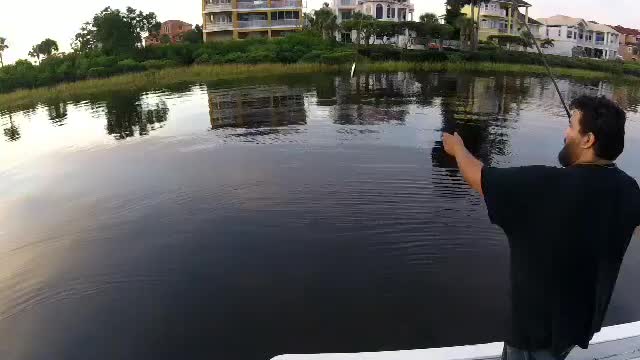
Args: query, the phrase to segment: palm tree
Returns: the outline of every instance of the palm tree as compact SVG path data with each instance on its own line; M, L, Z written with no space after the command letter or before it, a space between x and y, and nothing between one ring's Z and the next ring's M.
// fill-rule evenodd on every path
M314 29L320 33L324 39L327 39L327 35L331 36L335 36L335 33L338 29L337 17L329 7L328 7L326 2L325 5L322 9L314 11L313 17L313 21L312 25Z
M39 45L34 45L28 54L29 57L36 58L38 62L39 65L40 61L40 52Z
M543 48L550 48L555 46L554 41L551 39L548 38L543 40L540 43L540 47Z
M462 16L456 20L456 25L460 30L460 42L463 47L468 47L465 44L470 46L474 36L474 21L470 18Z
M4 67L2 54L8 47L8 45L6 43L6 38L2 37L0 37L0 67Z

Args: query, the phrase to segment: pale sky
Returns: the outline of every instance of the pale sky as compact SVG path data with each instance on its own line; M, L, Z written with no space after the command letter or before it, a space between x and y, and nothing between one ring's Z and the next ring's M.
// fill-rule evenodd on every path
M8 39L9 49L4 53L5 63L11 63L20 58L26 58L30 47L48 37L58 41L62 51L69 51L71 40L83 22L90 20L92 16L106 6L123 9L128 5L145 12L154 11L160 20L179 19L195 24L202 22L200 0L28 0L4 0L0 10L0 36ZM604 6L602 0L527 0L533 5L529 12L534 17L545 17L561 14L613 25L621 25L634 28L640 28L640 16L638 16L638 0L620 0L608 1ZM439 15L444 13L444 0L412 0L416 7L416 19L419 14L426 12L433 12ZM303 3L311 9L319 8L325 0L303 0Z

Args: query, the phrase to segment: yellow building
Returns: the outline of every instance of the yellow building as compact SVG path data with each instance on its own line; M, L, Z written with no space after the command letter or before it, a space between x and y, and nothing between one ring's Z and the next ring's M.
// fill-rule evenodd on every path
M525 1L517 0L515 5L520 11L512 11L513 0L493 0L486 2L481 2L475 10L476 17L477 15L478 7L480 12L479 40L486 40L488 36L501 34L520 35L525 29L522 23L527 22L533 35L537 38L539 37L539 29L541 24L528 16L528 10L531 5ZM462 13L467 17L471 17L471 7L468 5L462 9ZM524 13L519 9L524 7Z
M291 32L302 30L303 23L302 8L302 0L202 0L204 42L236 39L257 38L274 38L283 36Z

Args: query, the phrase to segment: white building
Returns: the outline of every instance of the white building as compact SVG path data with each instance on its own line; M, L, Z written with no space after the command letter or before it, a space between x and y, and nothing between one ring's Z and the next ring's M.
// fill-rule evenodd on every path
M336 13L337 17L338 23L352 19L353 13L358 12L372 16L377 20L398 22L407 21L413 21L415 8L410 0L332 0L332 10ZM409 36L403 35L392 39L376 39L375 43L390 43L401 46L408 41ZM355 34L347 33L338 34L337 39L345 42L350 42L355 38Z
M616 59L618 52L620 34L615 30L608 26L586 21L583 19L559 15L553 17L537 19L543 24L540 28L540 34L543 39L550 39L554 41L554 46L546 49L545 52L550 54L564 56L582 56L601 59Z

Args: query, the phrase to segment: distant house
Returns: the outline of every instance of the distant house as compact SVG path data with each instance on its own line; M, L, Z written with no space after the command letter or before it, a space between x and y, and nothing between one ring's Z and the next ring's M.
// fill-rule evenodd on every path
M545 50L546 53L563 56L576 56L603 59L615 59L618 54L620 34L611 27L591 21L587 21L583 19L560 15L551 17L538 19L543 25L540 29L540 33L543 37L553 40L554 46Z
M168 37L169 41L173 44L181 42L184 34L192 30L193 30L193 25L179 20L170 20L162 23L159 33L153 33L148 35L145 39L145 46L152 46L161 45L163 37Z
M415 7L410 0L332 0L331 9L336 15L338 24L344 21L351 20L355 12L360 12L366 15L372 16L375 20L395 22L413 21L414 17ZM374 39L374 44L393 44L397 46L405 46L409 40L408 34L403 35L397 35L392 38L378 38ZM336 38L340 41L350 43L355 37L355 31L351 32L339 32Z
M627 28L617 25L619 26L613 26L612 28L621 34L619 41L619 55L622 56L625 61L640 61L640 30Z

